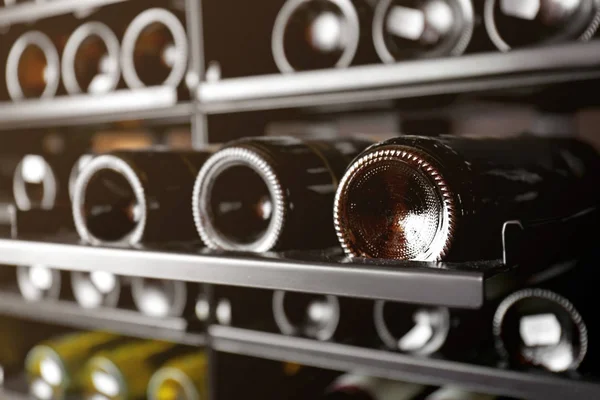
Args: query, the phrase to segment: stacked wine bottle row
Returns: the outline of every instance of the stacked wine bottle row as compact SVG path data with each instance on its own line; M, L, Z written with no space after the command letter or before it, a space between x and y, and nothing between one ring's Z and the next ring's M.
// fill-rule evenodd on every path
M178 399L199 400L208 398L208 387L207 358L203 351L166 342L133 339L102 332L77 332L60 335L36 344L24 355L24 363L30 395L34 398L60 400L71 398L92 398L132 400L140 399L157 400ZM289 393L294 398L302 399L310 394L310 398L332 399L409 400L492 400L500 397L465 391L457 387L445 387L439 388L348 373L340 375L331 382L331 374L312 369L288 362L273 366L285 373L280 373L288 387L300 386L302 393Z
M361 64L376 62L375 57L388 64L411 59L460 55L470 48L472 42L480 41L473 34L480 19L484 21L487 38L498 50L505 51L518 47L531 46L573 40L591 40L600 24L600 5L592 0L571 1L547 0L533 2L525 1L493 0L478 1L464 0L335 0L321 1L287 0L276 17L272 35L272 50L277 67L283 72L336 67L346 67L354 63Z
M559 225L575 216L597 217L598 194L593 187L600 173L600 158L593 148L574 139L540 138L525 135L510 139L487 139L403 136L376 144L360 139L310 141L289 137L244 139L223 145L219 151L169 152L157 150L117 152L90 157L70 174L72 185L54 183L54 194L72 188L72 213L76 229L83 242L93 245L134 245L170 241L195 241L199 236L210 249L262 252L291 249L323 249L340 243L348 256L391 259L471 261L500 258L502 249L500 231L505 220L519 220L524 225L553 221ZM588 356L588 332L596 324L579 297L589 292L584 285L589 263L582 259L596 240L592 232L584 231L573 235L561 245L576 252L548 248L543 268L560 277L509 297L497 307L493 320L475 316L477 330L495 334L500 353L510 355L518 363L533 364L554 371L577 369ZM196 284L121 277L100 271L90 273L72 272L71 281L75 298L83 307L118 306L122 288L131 285L137 308L152 316L194 315L207 320L207 302ZM452 328L455 313L448 309L379 302L365 310L383 344L392 349L417 354L433 354L456 338L473 337ZM344 326L366 326L364 322L348 323L345 313L359 318L361 306L344 306L345 300L334 296L306 296L278 291L268 298L263 309L272 309L275 322L283 334L302 335L322 340L337 339ZM26 299L58 298L67 286L56 266L19 266L19 286ZM23 181L25 189L14 194L29 198L28 207L42 204L33 195L47 192L44 170L51 171L51 165L35 163L16 170L15 182ZM214 310L220 323L231 323L232 306L225 300ZM566 269L576 277L567 280ZM241 314L254 315L256 310Z
M6 84L8 95L14 101L31 98L46 98L55 96L59 90L61 79L64 88L68 94L87 93L95 94L109 92L118 88L122 77L126 85L131 88L159 85L178 86L187 71L188 53L187 35L183 24L176 14L164 8L148 8L127 21L122 21L128 12L118 18L106 13L119 35L109 25L89 17L72 31L66 40L64 33L54 25L50 26L51 35L39 30L27 31L18 37L11 46L6 59Z

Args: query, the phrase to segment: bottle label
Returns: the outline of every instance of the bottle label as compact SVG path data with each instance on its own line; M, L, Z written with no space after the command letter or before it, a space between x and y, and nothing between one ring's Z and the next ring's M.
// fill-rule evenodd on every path
M519 331L522 339L526 346L532 347L535 346L551 346L559 343L562 333L562 329L558 320L554 314L538 314L522 317L520 320Z

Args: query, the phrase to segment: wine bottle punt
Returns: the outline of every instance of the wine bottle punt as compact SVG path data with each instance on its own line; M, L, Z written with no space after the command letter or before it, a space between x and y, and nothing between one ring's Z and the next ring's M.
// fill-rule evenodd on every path
M345 252L352 257L362 257L430 261L443 259L459 261L502 258L502 228L505 221L518 220L523 222L558 219L573 215L598 204L598 192L594 189L598 180L600 159L592 147L573 139L522 136L510 139L406 136L388 140L369 148L352 163L340 183L335 197L334 218L338 238Z
M328 225L332 220L331 206L337 184L349 162L369 144L365 141L350 139L311 141L288 137L265 137L237 140L226 145L206 162L198 175L194 188L192 204L195 223L201 238L209 248L231 250L262 252L272 250L324 248L335 244L335 231Z
M496 47L504 52L514 48L545 44L550 44L574 40L586 41L592 39L600 24L600 2L593 0L525 0L521 1L499 0L486 0L484 6L484 22L489 37Z
M157 317L186 317L194 315L198 300L202 297L200 284L181 281L154 279L138 277L133 277L131 281L131 292L134 303L139 311L146 315Z
M43 264L34 264L36 265L24 266L24 265L16 267L17 284L22 297L28 301L58 300L65 291L66 279L65 280L66 273L57 269L48 266Z
M378 54L382 61L390 63L412 59L460 55L465 51L471 40L473 34L475 17L471 0L383 0L378 3L374 13L373 32L373 41Z
M323 400L411 400L419 398L418 396L427 388L418 384L371 377L348 373L337 378L330 386L322 397Z

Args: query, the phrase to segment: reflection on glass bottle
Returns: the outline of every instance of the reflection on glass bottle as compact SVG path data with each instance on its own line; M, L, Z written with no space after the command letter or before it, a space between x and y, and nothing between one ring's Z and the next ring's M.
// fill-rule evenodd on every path
M204 352L196 352L176 358L168 362L153 375L148 385L147 400L203 400L207 399L207 360Z
M417 398L427 388L418 384L371 377L356 374L348 373L337 378L326 391L322 398L324 400L412 400Z
M46 400L55 400L64 399L68 394L77 392L82 388L84 376L83 369L86 360L96 352L108 348L116 346L126 340L116 335L100 332L69 334L55 339L51 339L40 344L31 349L26 358L26 371L29 383L30 394L37 399Z
M573 40L590 40L600 25L600 4L595 0L486 0L484 8L485 25L489 36L493 43L502 51L507 51L512 48L530 46L538 44L548 44Z

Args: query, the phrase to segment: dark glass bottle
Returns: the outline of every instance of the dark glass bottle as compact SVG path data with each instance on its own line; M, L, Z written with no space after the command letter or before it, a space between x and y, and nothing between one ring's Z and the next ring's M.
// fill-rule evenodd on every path
M125 294L129 294L131 278L117 275L109 272L98 270L90 272L76 271L70 272L71 287L74 298L81 307L92 309L101 307L110 308L127 305L127 303L131 303L130 297Z
M184 76L187 69L188 51L187 35L180 18L170 11L160 8L150 8L140 13L128 26L123 37L121 57L123 77L127 85L131 88L159 85L178 86Z
M369 144L360 140L341 139L326 141L311 141L288 137L243 139L229 143L211 157L200 171L194 188L193 201L194 217L199 234L209 248L261 252L271 250L324 248L335 244L335 231L328 225L332 220L331 206L338 182L351 159Z
M469 360L478 355L479 350L493 344L489 330L493 311L486 307L481 310L460 310L441 307L392 302L379 300L375 302L373 313L373 319L377 335L386 348L408 354L427 355L438 353L454 359Z
M371 310L369 302L361 299L356 299L326 295L281 291L274 291L272 302L273 317L280 332L286 335L301 336L323 341L334 340L340 342L349 342L356 343L372 337L373 333L368 322Z
M334 211L335 227L342 247L349 256L430 261L444 259L457 261L502 258L502 226L507 220L519 220L524 223L565 217L598 205L598 193L595 186L600 174L600 160L594 148L574 139L522 137L507 139L484 138L480 139L445 136L435 138L406 136L389 140L371 147L352 163L341 182L336 195Z
M490 394L478 393L464 390L458 387L450 386L445 386L428 395L424 400L486 400L505 399L505 398Z
M29 384L30 393L36 398L42 398L60 400L66 398L71 394L78 393L84 386L84 367L86 360L96 352L120 345L130 340L116 335L102 332L92 332L90 333L77 333L65 335L42 342L31 349L27 355L25 363L25 368Z
M289 0L284 3L275 20L272 35L272 51L275 62L281 72L289 72L329 68L340 68L347 67L351 64L359 64L376 61L376 57L369 35L371 30L373 1L365 0Z
M471 40L473 34L475 17L471 0L383 0L378 3L375 10L373 26L373 41L378 54L382 61L391 63L411 59L460 55L465 51Z
M75 225L78 233L85 242L93 244L106 244L115 243L135 245L141 242L180 241L197 237L189 204L194 180L200 167L208 157L209 152L174 152L155 150L142 150L138 151L123 151L98 156L88 163L76 181L73 200L73 210Z
M12 100L21 100L29 98L44 98L53 97L59 88L60 74L60 59L56 44L50 37L40 31L29 31L19 37L13 44L6 61L6 81L8 92Z
M128 399L135 400L145 399L149 382L153 374L160 368L168 362L183 355L191 353L191 349L176 344L160 341L138 341L97 353L89 360L85 367L84 392L88 399L97 396L112 400Z
M206 399L208 395L207 380L208 369L206 355L200 351L178 357L168 362L153 375L148 385L147 396L147 400L197 400Z
M519 290L508 296L498 306L493 319L493 332L496 343L496 348L501 357L515 367L544 369L554 372L573 370L587 371L596 369L600 349L594 339L599 329L595 306L591 300L597 290L595 283L598 251L583 258L573 267L542 283L533 283L531 287Z
M66 272L44 265L39 264L30 266L16 266L17 283L19 291L24 299L28 301L34 301L57 300L62 297L68 297L67 277Z
M131 290L133 301L137 309L146 315L157 317L189 317L195 315L198 302L205 298L202 292L200 284L180 281L152 279L148 278L135 277L131 279Z
M120 78L120 45L117 36L107 25L99 22L87 22L80 26L68 37L62 56L61 63L62 81L68 93L76 94L81 92L95 94L104 93L114 90L118 85Z
M418 384L364 376L352 374L348 373L340 376L332 383L321 398L325 400L412 400L418 398L425 391L426 387Z
M594 0L542 0L534 2L526 1L492 0L486 0L484 7L484 19L486 29L491 40L499 50L507 51L513 48L544 44L549 44L574 40L591 40L600 25L600 4Z

